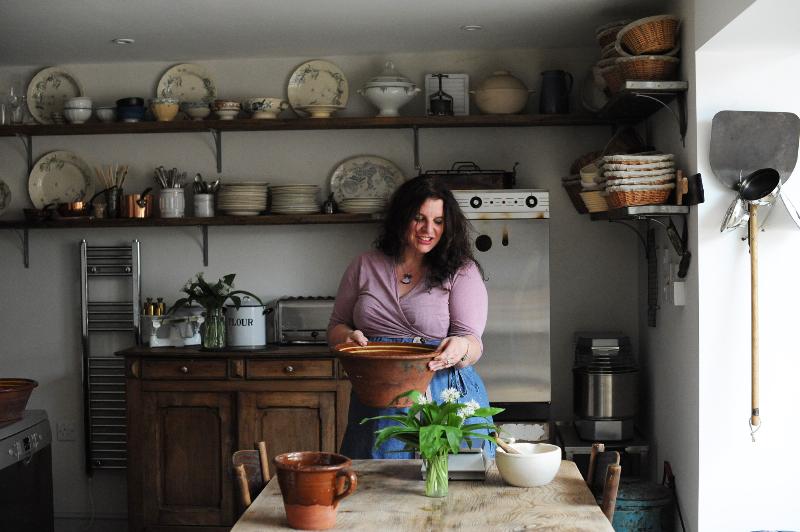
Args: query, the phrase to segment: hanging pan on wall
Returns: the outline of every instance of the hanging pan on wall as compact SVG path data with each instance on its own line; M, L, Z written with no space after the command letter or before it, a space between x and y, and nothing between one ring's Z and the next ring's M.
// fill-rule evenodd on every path
M759 206L772 204L780 193L780 186L789 178L796 165L800 135L800 119L792 113L737 111L723 111L716 114L712 121L710 153L710 164L717 178L728 187L734 189L738 193L723 219L721 231L729 230L740 226L746 221L748 225L748 242L750 251L751 287L751 404L750 427L752 436L761 424L759 406L759 343L758 320L758 289L757 210Z

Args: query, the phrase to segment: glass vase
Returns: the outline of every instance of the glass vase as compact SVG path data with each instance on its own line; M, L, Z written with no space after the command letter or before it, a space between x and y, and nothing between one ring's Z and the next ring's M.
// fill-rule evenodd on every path
M206 310L206 316L201 333L203 349L210 350L221 350L225 348L226 344L226 326L222 308L211 308Z
M448 493L448 453L441 453L425 460L426 471L425 490L425 495L429 497L445 497Z

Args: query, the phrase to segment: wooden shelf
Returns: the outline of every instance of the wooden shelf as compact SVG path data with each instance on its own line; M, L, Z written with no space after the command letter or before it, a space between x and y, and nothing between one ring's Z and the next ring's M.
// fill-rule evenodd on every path
M345 224L372 223L382 220L381 214L356 214L338 213L336 214L280 215L240 216L218 216L207 218L186 217L182 218L123 218L115 219L82 217L78 218L62 218L41 222L32 222L25 220L18 220L0 221L0 229L46 229L140 227L228 226L261 225Z
M324 119L301 118L268 120L252 119L190 121L182 120L169 122L103 123L92 122L81 124L60 124L56 125L34 124L0 126L0 136L13 136L18 135L33 136L120 134L181 133L216 131L271 131L294 130L441 128L468 127L525 127L548 126L585 126L612 125L619 120L587 114L576 114L562 115L550 114L546 115L481 115L459 116L357 117L335 117Z

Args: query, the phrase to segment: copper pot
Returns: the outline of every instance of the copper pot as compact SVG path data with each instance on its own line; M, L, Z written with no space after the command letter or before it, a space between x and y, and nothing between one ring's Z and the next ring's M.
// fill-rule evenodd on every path
M142 194L126 194L122 203L122 218L148 218L153 216L154 202L154 196L148 193L152 188L147 188Z

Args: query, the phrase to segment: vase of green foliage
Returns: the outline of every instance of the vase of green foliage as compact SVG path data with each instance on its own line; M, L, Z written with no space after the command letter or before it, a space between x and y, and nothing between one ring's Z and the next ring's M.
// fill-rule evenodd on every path
M463 404L458 401L461 396L460 392L454 388L448 388L441 393L439 403L414 390L403 393L397 399L408 397L413 403L404 414L378 416L361 420L362 424L371 420L385 419L396 421L395 425L388 426L376 431L376 449L391 437L402 441L405 445L404 451L417 450L420 454L426 466L425 495L431 497L445 497L448 492L448 454L458 454L464 441L470 449L475 440L484 440L494 442L494 439L481 431L497 432L496 426L488 421L489 417L502 412L503 408L481 407L474 399ZM473 421L477 418L484 418L484 421L466 423L467 420Z

